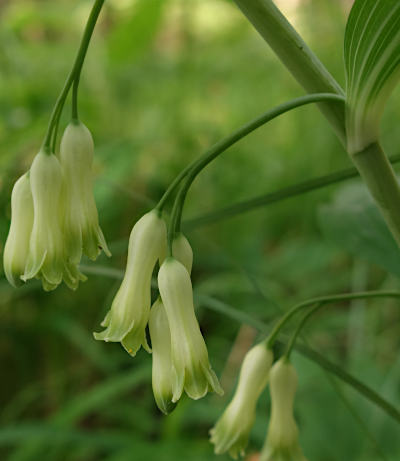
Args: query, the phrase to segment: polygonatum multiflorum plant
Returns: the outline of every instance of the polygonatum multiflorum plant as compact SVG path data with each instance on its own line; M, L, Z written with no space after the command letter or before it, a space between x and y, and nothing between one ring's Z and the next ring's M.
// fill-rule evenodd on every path
M344 38L344 68L346 76L346 89L341 88L271 0L234 0L238 6L308 94L269 110L216 143L175 178L155 207L137 221L130 234L125 274L120 287L101 325L104 330L93 333L96 340L119 342L133 358L141 347L153 356L152 384L156 405L166 415L173 411L184 393L193 399L200 399L210 392L224 394L211 362L195 312L191 276L193 253L191 246L181 231L182 214L187 193L196 176L214 159L236 142L279 115L302 105L315 103L331 124L373 197L396 241L400 246L400 188L390 163L380 144L379 125L386 103L400 76L400 2L396 0L356 0L349 15ZM15 288L34 278L40 278L45 291L53 290L63 281L73 290L87 277L78 269L83 254L94 261L101 251L111 256L101 229L93 193L93 164L94 146L90 130L78 119L78 91L80 75L91 36L105 0L95 0L74 64L54 108L43 143L30 168L15 183L11 198L11 224L3 255L5 275ZM336 301L377 297L400 297L400 293L382 291L332 295L300 303L278 320L268 336L250 349L243 361L234 397L209 433L217 454L228 452L234 458L244 454L254 421L257 402L264 388L269 384L271 399L271 414L265 443L260 456L260 461L298 461L306 459L300 446L299 428L294 417L294 401L297 385L297 372L289 359L301 329L314 312ZM282 356L277 356L275 346L282 328L299 312L304 312ZM69 92L72 91L72 116L58 148L57 135L60 118ZM352 378L325 363L325 367L371 398L371 391ZM400 413L382 399L373 401L400 422ZM153 274L157 272L157 294L152 297ZM174 202L169 217L165 212L165 205Z

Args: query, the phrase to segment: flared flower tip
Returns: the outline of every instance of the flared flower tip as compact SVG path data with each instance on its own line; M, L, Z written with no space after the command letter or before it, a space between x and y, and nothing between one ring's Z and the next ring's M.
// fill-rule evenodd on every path
M254 417L249 418L249 415L244 414L239 421L236 414L231 405L226 410L215 426L209 431L210 437L210 441L214 446L214 453L218 455L228 452L233 459L237 459L239 455L244 457L246 446L247 448L249 434L254 421Z
M20 286L22 283L21 277L24 273L29 247L30 237L33 224L33 200L31 191L30 182L28 174L24 174L16 182L13 188L11 199L11 224L4 250L3 258L4 270L6 277L10 284L16 287Z
M244 455L248 442L248 438L255 419L255 412L257 401L268 380L269 374L273 359L272 351L266 347L262 342L252 348L246 355L243 361L240 373L239 382L232 400L214 427L210 432L210 440L215 446L215 453L218 454L228 452L235 460L239 454Z
M158 276L159 289L166 312L171 332L171 348L172 366L174 375L173 386L173 402L178 401L184 389L192 399L198 399L202 397L210 390L222 395L223 391L215 374L209 362L207 349L198 324L194 311L192 286L189 273L182 263L170 257L165 260L160 269Z

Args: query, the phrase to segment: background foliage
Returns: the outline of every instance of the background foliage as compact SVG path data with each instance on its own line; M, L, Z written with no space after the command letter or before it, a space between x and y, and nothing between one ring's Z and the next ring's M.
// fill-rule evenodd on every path
M212 362L227 392L223 399L211 395L198 402L183 400L171 416L163 418L154 405L151 388L151 358L142 350L134 360L117 344L97 343L92 338L117 289L125 261L128 235L133 224L161 195L176 173L211 144L271 106L303 93L231 2L220 0L107 0L89 50L80 87L81 117L93 133L96 145L96 194L102 225L114 255L83 266L90 279L74 293L63 287L50 294L42 292L37 282L14 291L0 275L0 346L1 368L0 395L0 455L9 461L95 460L120 461L229 459L214 456L206 434L230 398L242 357L257 335L250 319L268 323L295 303L312 296L368 289L400 289L398 249L357 179L206 226L191 226L186 230L195 252L194 279L200 321ZM3 0L0 4L0 250L4 246L10 219L10 192L17 177L27 169L41 143L51 109L73 60L91 1ZM184 218L191 218L257 194L268 192L351 165L349 160L324 119L314 107L304 107L275 120L228 151L199 177L190 193ZM326 374L318 366L295 353L294 360L300 379L296 408L304 452L310 461L400 459L399 426L358 394ZM318 314L306 331L307 343L364 381L395 405L400 406L399 305L392 299L337 305ZM342 51L344 26L351 2L323 0L282 0L277 2L341 84L344 80ZM382 129L387 152L398 153L399 90L388 105ZM268 418L269 398L266 392L262 398L248 453L257 453L264 439ZM62 124L69 120L68 107Z

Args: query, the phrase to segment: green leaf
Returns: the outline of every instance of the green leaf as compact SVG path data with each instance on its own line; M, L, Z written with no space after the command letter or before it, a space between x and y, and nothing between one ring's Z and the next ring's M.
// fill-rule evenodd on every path
M356 0L350 13L346 27L344 45L344 52L347 86L347 109L346 120L349 152L353 153L361 151L370 144L378 140L379 132L379 123L385 104L400 76L400 2L396 0Z
M338 190L332 203L322 206L319 212L319 220L322 230L326 237L351 254L378 265L400 277L400 251L388 229L381 215L376 207L365 186L360 183L355 184L347 185Z

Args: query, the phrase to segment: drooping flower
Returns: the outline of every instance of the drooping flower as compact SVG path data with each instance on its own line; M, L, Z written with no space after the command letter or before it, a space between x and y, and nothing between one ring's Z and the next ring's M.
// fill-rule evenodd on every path
M24 273L29 249L30 236L32 230L34 213L32 196L29 176L27 172L17 180L13 188L11 199L11 224L4 250L3 260L4 264L4 271L8 281L15 287L22 285L21 277Z
M65 209L64 214L64 234L66 249L69 260L76 264L81 261L82 252L94 261L103 249L107 257L111 255L109 251L99 224L98 215L93 193L92 167L94 150L93 140L90 132L85 125L80 122L71 122L67 127L63 135L60 148L60 160L64 176Z
M173 375L171 355L171 337L168 319L162 302L159 297L151 308L149 322L150 335L152 346L152 385L154 397L158 407L164 414L168 414L175 408L176 404L172 402L173 392L172 384L173 382Z
M152 382L153 392L158 408L165 414L169 414L176 407L176 403L172 402L173 392L173 374L171 352L171 334L167 316L161 299L159 296L150 310L149 327L150 335L152 346ZM183 264L189 273L191 272L193 257L193 252L188 240L181 232L173 241L172 250L174 257ZM165 258L164 254L160 259L161 263Z
M261 343L252 348L246 355L243 361L240 373L238 385L233 398L216 424L210 431L211 436L210 440L215 446L215 453L220 454L228 452L235 460L239 454L243 456L247 445L250 431L254 423L256 406L259 397L267 383L273 359L273 355L271 350L267 348L265 344Z
M130 355L134 356L141 346L150 352L146 337L146 327L149 319L151 298L151 278L154 267L160 256L165 253L166 237L166 226L164 221L157 211L153 210L146 214L134 225L129 239L128 260L123 281L114 299L110 310L107 314L101 325L105 327L104 331L94 334L95 339L107 341L120 342Z
M261 454L260 461L306 461L301 449L298 438L299 433L298 428L293 415L293 406L297 385L297 374L295 369L286 359L281 359L273 365L270 374L271 416L266 441Z
M33 223L26 265L24 273L21 277L24 281L36 277L42 280L43 288L47 291L55 289L61 282L63 278L71 288L75 288L79 280L86 279L75 266L66 262L66 257L62 229L62 220L63 204L61 193L63 179L61 167L57 158L52 154L48 154L41 150L35 157L30 170L30 180L34 213Z
M183 390L193 399L198 399L202 397L209 391L214 391L220 394L224 393L209 362L207 349L198 324L194 311L192 287L189 273L183 264L172 257L168 257L161 266L158 276L158 283L161 296L166 312L171 333L171 352L173 376L172 386L173 390L172 402L177 402L181 397Z

